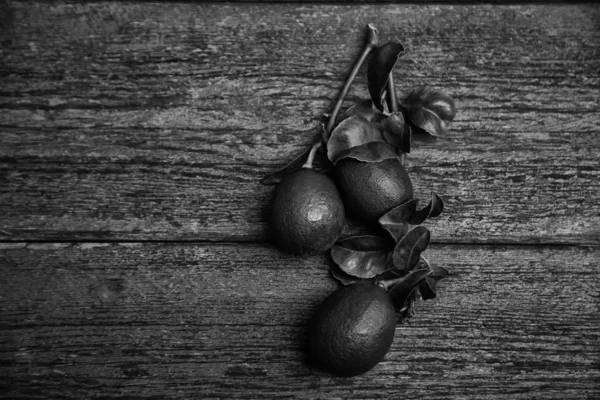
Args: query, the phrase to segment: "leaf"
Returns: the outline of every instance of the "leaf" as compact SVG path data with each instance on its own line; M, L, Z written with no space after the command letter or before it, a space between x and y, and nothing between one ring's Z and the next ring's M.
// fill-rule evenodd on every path
M393 112L381 122L382 130L382 135L385 141L397 149L398 149L405 153L410 153L411 139L411 128L405 121L402 112Z
M404 55L404 48L402 44L398 42L389 42L374 50L368 65L367 75L369 92L374 105L378 110L383 111L383 105L382 100L383 94L388 82L389 75L400 56Z
M403 103L404 106L411 107L423 107L433 112L443 120L446 121L453 121L457 111L454 100L451 96L442 90L424 85L412 91L407 97Z
M368 121L363 116L354 115L342 121L332 132L327 143L327 155L329 160L334 164L340 159L340 155L349 149L371 142L383 140L380 132L376 125Z
M332 264L330 267L330 272L332 276L332 277L336 279L345 286L358 281L362 279L360 278L359 278L351 276L343 271L341 269L338 265Z
M431 275L427 276L419 285L419 289L421 296L423 300L434 299L437 295L437 282L442 279L443 279L449 275L449 271L445 268L436 266L431 266L429 262L425 257L421 256L419 266L422 262L423 266L423 269L432 271Z
M353 147L342 152L337 158L336 162L345 158L353 158L359 161L366 162L379 162L391 158L398 158L398 156L392 147L387 143L381 140L379 141L369 142L362 145Z
M413 125L421 129L434 136L442 136L446 134L446 122L452 121L456 113L456 107L453 99L443 91L429 87L423 86L410 93L402 104L406 119Z
M405 304L414 288L425 278L433 272L429 270L416 270L410 273L404 279L394 286L388 292L393 302L395 307L398 311L402 311Z
M411 199L397 206L385 214L379 219L379 223L384 229L390 233L396 242L400 241L406 234L409 228L409 224L408 222L415 212L419 199Z
M393 256L393 263L395 268L401 271L410 271L416 266L420 258L421 252L425 250L429 244L430 240L430 233L428 229L422 226L416 226L407 233L397 244L394 249Z
M447 130L445 122L439 118L436 114L431 111L424 108L409 108L405 113L406 117L413 125L434 136L444 136L447 132Z
M351 276L362 278L371 278L386 271L392 267L391 247L389 241L377 236L357 236L339 241L331 248L331 256L333 260L343 272Z
M407 222L413 225L418 225L422 223L429 218L434 218L438 216L443 212L444 204L442 199L434 192L432 192L432 197L429 203L424 208L413 213L413 214Z
M431 266L432 272L431 278L436 280L437 281L438 281L447 277L451 274L450 273L446 268L435 266L433 266L432 268Z
M370 121L374 120L376 116L383 114L373 107L372 100L368 99L366 100L358 101L353 105L340 114L336 120L336 126L344 120L352 116L356 116L361 117L365 119L370 122Z
M426 277L419 285L419 290L423 299L426 300L435 298L437 294L437 282L442 279L443 279L449 275L449 271L442 267L431 267L432 274Z
M305 162L311 149L310 147L285 166L271 174L261 180L261 184L270 185L279 183L284 177L301 168Z
M404 305L401 309L397 311L398 315L398 320L400 324L404 323L409 320L415 315L414 306L419 291L417 285L410 293Z
M420 282L418 288L423 300L434 299L437 295L436 287L437 281L430 276L428 276Z
M380 236L372 235L357 235L338 240L335 244L341 246L355 250L362 251L371 251L380 249L389 246L390 242L385 238Z
M408 122L434 136L442 136L446 134L446 122L452 121L457 112L454 100L446 93L441 90L426 86L422 86L412 91L404 101L402 105L405 117Z

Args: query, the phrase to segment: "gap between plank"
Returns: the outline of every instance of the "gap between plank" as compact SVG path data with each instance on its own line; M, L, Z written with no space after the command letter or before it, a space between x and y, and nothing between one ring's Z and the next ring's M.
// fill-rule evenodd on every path
M84 240L0 240L0 250L12 248L26 247L30 245L58 245L55 247L67 247L70 245L100 245L123 244L139 245L150 244L181 245L191 245L214 246L221 245L232 246L247 245L245 246L260 245L269 245L275 247L275 243L268 241L226 241L190 240L97 240L82 239ZM600 247L600 243L581 243L579 244L560 242L522 243L515 241L494 242L492 241L488 242L482 241L478 242L442 241L431 242L432 245L449 246L492 247L499 246L514 247L543 248L558 247L593 248Z

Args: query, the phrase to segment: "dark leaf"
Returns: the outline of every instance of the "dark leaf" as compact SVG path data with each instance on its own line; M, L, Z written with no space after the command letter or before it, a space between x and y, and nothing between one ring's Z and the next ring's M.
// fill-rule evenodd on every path
M306 161L311 149L310 147L307 149L288 164L282 168L269 175L261 180L261 184L270 185L279 183L284 177L301 168Z
M414 288L425 278L432 273L430 270L416 270L410 273L404 279L394 286L389 290L389 294L391 297L395 307L399 311L401 311L405 305L405 304Z
M421 254L419 261L416 266L415 269L422 269L431 270L431 267L429 261L422 255Z
M421 86L410 93L402 104L406 107L420 107L425 108L433 112L441 119L445 121L453 121L457 111L454 100L451 96L442 90L426 86Z
M373 278L374 281L381 281L394 279L398 278L407 274L408 273L401 273L393 268L391 268L381 274L378 275Z
M443 267L431 266L429 262L425 257L421 256L417 269L430 270L432 273L423 280L419 285L419 291L423 300L434 299L437 295L437 282L442 279L449 275L449 271Z
M418 295L419 291L418 286L413 289L409 295L407 300L402 308L398 312L397 310L399 323L403 323L407 321L415 315L414 309L414 305Z
M420 282L419 287L419 291L423 300L432 299L436 297L436 286L437 280L431 277L432 276L428 276Z
M330 268L331 275L345 286L358 281L362 279L360 278L354 277L349 275L343 271L341 269L338 265L332 264Z
M456 113L456 108L453 98L441 90L425 86L423 86L412 91L403 102L402 106L404 110L405 119L411 124L425 131L434 136L442 136L446 134L446 121L452 121Z
M373 235L358 235L341 239L336 242L336 244L353 250L362 251L371 251L378 250L384 248L389 247L390 241L384 237Z
M394 208L382 216L379 220L379 224L390 233L396 242L400 241L401 238L405 236L409 228L408 222L417 209L418 199L411 199Z
M357 236L339 241L331 248L331 256L333 260L339 267L342 271L351 276L362 278L371 278L380 274L392 267L391 247L389 241L383 238L375 236Z
M432 143L436 141L437 137L432 135L426 131L418 127L408 124L411 128L411 143L419 142L422 143Z
M340 114L336 120L336 126L344 120L352 116L356 116L361 117L369 121L374 120L378 116L383 114L373 107L372 100L369 99L356 102L356 103Z
M430 240L430 233L428 229L422 226L417 226L412 229L399 241L394 249L393 256L393 263L395 268L401 271L410 271L416 266L420 259L421 252L425 250L429 244Z
M404 48L402 44L398 42L389 42L374 50L368 65L367 75L369 92L374 105L378 110L383 111L383 105L382 100L383 94L388 82L388 78L390 73L393 69L398 59L404 52Z
M390 158L398 158L398 156L393 148L387 143L383 141L374 141L348 149L338 155L336 162L344 158L350 157L363 162L378 162Z
M407 222L413 225L418 225L422 223L429 218L434 218L438 216L443 212L444 204L442 199L434 192L432 192L432 197L429 203L424 208L413 213L413 214Z
M445 278L450 275L450 271L445 268L437 266L432 266L431 269L432 269L432 273L431 278L437 281Z
M405 121L402 112L394 112L381 122L382 130L382 135L385 141L397 149L405 153L410 153L411 137L411 130L409 125Z
M340 159L340 155L352 148L371 142L384 140L376 124L371 123L361 116L355 115L343 120L332 132L327 143L327 155L329 160L334 164Z
M431 111L424 108L416 108L408 108L405 113L407 121L431 135L436 136L442 136L446 134L447 130L445 122L439 118L436 114Z

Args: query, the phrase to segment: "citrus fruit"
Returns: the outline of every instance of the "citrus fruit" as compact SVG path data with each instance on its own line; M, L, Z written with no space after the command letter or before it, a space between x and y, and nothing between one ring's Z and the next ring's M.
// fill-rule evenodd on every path
M357 282L341 288L325 299L318 309L309 329L309 345L313 355L334 373L345 376L352 376L364 373L376 366L384 357L390 349L394 336L396 319L394 306L392 301L385 289L371 282Z
M413 197L413 186L407 171L398 158L389 158L376 162L365 162L347 156L336 163L335 170L336 181L346 207L349 213L366 222L375 222L382 216L393 208L405 202Z
M301 168L301 169L285 177L277 186L270 213L270 221L274 239L281 248L291 253L304 256L321 252L330 248L340 236L344 223L344 208L342 199L332 179L326 175L309 168Z

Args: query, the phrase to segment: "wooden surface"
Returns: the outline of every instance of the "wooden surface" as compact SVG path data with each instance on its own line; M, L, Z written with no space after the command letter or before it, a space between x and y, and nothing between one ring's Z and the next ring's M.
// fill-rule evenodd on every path
M404 5L93 3L1 2L0 7L0 397L12 399L280 398L600 399L600 297L600 7L593 5ZM452 270L435 300L418 303L415 319L397 327L395 342L385 361L367 374L353 378L336 378L316 368L307 356L305 330L316 305L339 285L329 276L326 255L302 259L285 254L273 246L264 216L274 189L258 180L287 162L313 142L360 48L366 23L376 24L384 40L399 38L408 50L397 67L395 82L401 94L423 83L443 88L456 99L459 111L447 137L415 145L407 161L417 196L425 201L433 189L446 200L443 216L427 223L433 235L427 258ZM350 101L369 96L362 73L349 94Z

